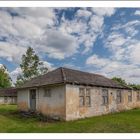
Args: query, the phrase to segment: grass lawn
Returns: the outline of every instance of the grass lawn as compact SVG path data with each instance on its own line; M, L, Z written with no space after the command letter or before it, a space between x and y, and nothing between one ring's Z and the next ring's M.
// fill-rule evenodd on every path
M36 118L25 118L16 113L17 109L18 108L14 105L0 105L0 132L7 132L14 133L12 132L18 133L27 132L40 132L38 133L44 132L67 133L93 133L97 132L96 133L100 132L101 133L105 132L109 133L130 132L139 132L140 134L140 109L136 109L124 112L111 114L102 116L88 118L75 121L65 122L51 122L53 123L43 122L40 121Z

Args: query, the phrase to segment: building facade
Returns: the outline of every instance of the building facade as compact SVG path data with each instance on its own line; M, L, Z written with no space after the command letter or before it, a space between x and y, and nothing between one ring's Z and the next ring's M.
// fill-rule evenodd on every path
M49 73L45 76L36 78L28 82L22 87L18 89L18 106L19 110L26 111L32 110L33 111L39 112L45 115L53 118L67 121L82 118L101 115L130 109L140 107L140 91L134 91L127 87L123 87L115 83L111 80L106 78L99 75L95 75L74 70L64 68L60 68ZM89 82L85 81L89 79ZM46 83L49 81L50 84ZM46 81L43 79L47 79ZM80 79L83 78L83 80Z

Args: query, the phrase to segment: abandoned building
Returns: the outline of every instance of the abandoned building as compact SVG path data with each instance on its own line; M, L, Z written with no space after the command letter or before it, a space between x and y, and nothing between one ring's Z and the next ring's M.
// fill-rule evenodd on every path
M8 88L4 89L0 89L0 104L17 104L17 90L14 88Z
M27 82L21 87L18 90L18 106L19 110L26 111L30 110L34 111L39 112L45 115L53 118L57 118L68 121L69 120L74 120L80 118L95 116L105 114L112 112L116 112L124 110L131 109L136 107L140 107L140 91L132 91L129 87L122 86L115 82L101 75L84 72L61 67L46 74L33 79Z

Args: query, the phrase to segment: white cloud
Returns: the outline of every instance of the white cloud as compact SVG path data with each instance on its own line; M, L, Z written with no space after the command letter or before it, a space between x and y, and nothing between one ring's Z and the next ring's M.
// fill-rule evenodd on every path
M81 17L88 18L93 14L91 12L85 9L79 9L77 12L77 17Z
M47 30L45 34L47 35L45 36L44 34L44 36L40 41L40 43L38 47L38 51L43 52L44 52L44 51L48 53L48 56L52 58L63 59L72 55L77 52L76 51L78 46L77 45L76 40L72 35L65 33L64 33L59 30L56 30L51 29Z
M76 53L78 48L79 48L80 44L84 44L85 48L83 53L87 53L93 46L96 40L97 36L101 33L104 22L104 16L110 16L116 11L112 9L107 10L103 8L94 9L94 15L91 10L86 8L80 8L75 14L72 20L67 19L64 14L60 21L59 20L58 16L55 12L55 8L37 8L31 7L29 8L1 8L0 13L0 38L5 37L6 39L5 45L5 49L1 47L2 53L1 51L0 57L5 58L9 61L17 62L15 58L17 54L22 55L24 51L23 48L26 48L30 46L34 48L41 57L47 53L50 58L60 59L61 60L67 57L69 57ZM15 49L19 50L16 52L13 50ZM56 9L61 10L61 8L56 8ZM43 53L44 54L40 54L40 52Z
M92 11L96 14L100 16L110 16L114 14L115 12L115 8L105 7L107 8L92 8Z
M104 22L104 18L96 15L93 15L90 20L89 24L92 29L92 31L96 32L100 32L98 31L102 30L102 26Z
M86 64L90 70L90 71L95 73L95 72L106 76L111 78L115 76L120 77L124 79L129 83L135 83L139 84L140 82L140 68L138 66L124 63L124 62L119 61L110 59L111 58L102 58L96 55L93 55L91 56L87 59ZM96 69L95 68L97 69L93 71L92 69Z
M55 68L53 64L49 62L45 61L40 61L43 63L43 67L47 67L49 71L53 70Z
M13 83L16 83L17 77L17 76L21 74L22 70L21 72L21 68L17 67L16 69L11 72L10 71L10 76L12 80Z
M92 55L87 59L86 64L87 65L89 69L95 69L97 73L103 74L109 77L111 77L115 76L124 78L127 82L134 83L140 83L140 66L139 68L140 60L140 54L139 56L140 49L140 45L139 36L135 36L139 33L139 29L138 28L136 28L140 26L140 22L138 20L134 20L130 21L127 21L129 22L123 24L119 24L115 26L113 26L111 30L112 32L104 36L104 46L110 53L108 57L109 58L104 58L100 57L97 55Z
M110 60L109 60L105 58L99 58L99 56L95 55L90 56L86 61L86 64L89 65L93 65L95 67L100 68L105 66L110 63Z
M140 10L136 10L134 14L136 15L140 15Z
M25 50L26 50L24 47L16 46L12 44L5 42L0 42L0 57L7 59L9 61L19 62L21 57L24 52L25 54Z

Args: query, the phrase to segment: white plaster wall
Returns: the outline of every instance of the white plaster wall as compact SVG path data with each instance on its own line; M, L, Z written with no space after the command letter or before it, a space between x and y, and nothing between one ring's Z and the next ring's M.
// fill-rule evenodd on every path
M4 104L4 97L0 97L0 104Z
M61 119L65 119L65 91L65 87L64 85L61 85L57 86L53 86L45 87L33 88L36 89L36 108L37 112L41 112L42 114L47 115L51 117L57 117ZM26 111L30 109L30 105L29 92L30 89L29 88L27 89L19 90L18 93L18 108L21 110ZM45 89L45 88L49 88L51 92L51 97L44 97Z
M18 97L7 97L7 102L4 101L4 97L0 97L0 104L17 104L16 99Z
M18 107L20 110L25 111L29 110L30 107L29 102L29 89L21 89L23 90L19 90L17 94L17 103Z
M65 119L65 86L63 85L58 86L46 87L40 88L38 89L37 98L37 111L38 111L44 114L44 115L48 115L52 117L59 117L61 119ZM45 89L45 88L49 88L51 93L51 97L44 97Z

